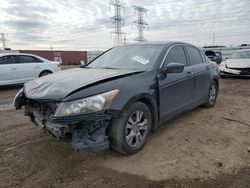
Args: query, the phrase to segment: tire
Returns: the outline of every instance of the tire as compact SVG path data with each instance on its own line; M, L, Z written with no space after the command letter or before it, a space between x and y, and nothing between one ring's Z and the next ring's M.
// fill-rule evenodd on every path
M149 131L150 132L152 124L152 116L150 110L147 105L141 102L137 102L127 108L124 113L124 116L121 117L113 120L109 130L109 135L111 143L111 147L118 152L119 152L126 155L130 155L136 153L141 150L144 146L146 142Z
M206 101L203 105L205 107L213 107L215 105L218 94L218 87L217 83L213 80L211 84L210 85Z
M52 73L53 72L49 71L45 70L47 71L42 71L39 75L39 77L42 77Z

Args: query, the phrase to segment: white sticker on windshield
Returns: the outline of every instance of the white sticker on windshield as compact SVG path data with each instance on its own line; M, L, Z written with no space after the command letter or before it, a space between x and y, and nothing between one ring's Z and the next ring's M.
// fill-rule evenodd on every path
M138 56L136 56L132 58L133 60L143 64L145 65L145 64L149 63L149 60L143 58Z

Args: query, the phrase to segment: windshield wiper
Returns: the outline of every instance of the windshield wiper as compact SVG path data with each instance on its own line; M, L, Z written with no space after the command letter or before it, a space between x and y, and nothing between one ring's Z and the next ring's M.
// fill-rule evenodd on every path
M107 67L101 67L99 68L106 69L117 69L119 68Z

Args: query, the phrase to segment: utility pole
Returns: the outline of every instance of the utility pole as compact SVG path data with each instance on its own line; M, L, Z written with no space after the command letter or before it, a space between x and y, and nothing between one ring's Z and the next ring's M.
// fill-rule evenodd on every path
M132 24L135 24L138 29L138 37L134 40L137 41L146 41L146 39L144 37L144 30L147 25L148 27L148 23L145 22L143 16L144 18L144 14L146 17L146 13L148 10L142 7L133 5L134 9L138 16L138 19L133 22Z
M213 47L215 43L215 33L213 33Z
M125 34L124 36L124 43L126 46L127 43L127 39Z
M5 37L4 33L1 33L2 38L2 42L3 50L5 50L6 46Z
M114 16L110 18L115 27L113 32L111 32L111 36L113 33L115 36L114 41L114 45L120 45L122 40L122 35L125 35L125 33L121 31L121 27L124 25L125 21L121 16L121 10L123 9L125 11L124 3L119 0L110 0L109 6L113 6L114 8Z

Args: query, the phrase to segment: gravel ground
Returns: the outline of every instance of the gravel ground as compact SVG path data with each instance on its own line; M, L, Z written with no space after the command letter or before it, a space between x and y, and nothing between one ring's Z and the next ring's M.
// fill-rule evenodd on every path
M66 143L58 141L29 122L28 118L23 116L23 111L16 111L10 107L14 96L21 87L0 87L0 187L103 187L137 187L141 188L152 187L195 187L214 187L247 188L250 184L250 79L228 78L221 79L220 92L216 107L209 109L197 108L166 123L157 130L151 134L144 150L132 156L127 157L110 150L94 154L87 154L76 152Z

